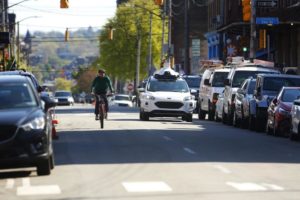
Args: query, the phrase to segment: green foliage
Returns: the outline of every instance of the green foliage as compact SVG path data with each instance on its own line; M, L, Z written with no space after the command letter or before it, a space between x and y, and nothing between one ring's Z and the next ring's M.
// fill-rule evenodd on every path
M71 91L72 85L72 81L64 79L65 78L57 78L55 81L55 86L56 90L66 90Z
M122 80L131 79L133 81L136 67L137 43L138 34L142 39L141 56L141 62L140 77L145 77L148 69L147 63L147 59L149 44L149 35L150 21L149 19L150 15L149 10L159 16L160 12L159 7L154 4L154 1L144 0L129 0L128 3L122 4L118 7L116 14L105 26L101 33L100 40L100 55L99 64L104 67L111 76L119 77ZM152 51L153 61L158 67L160 56L161 44L162 24L161 19L157 16L153 15L152 32ZM112 27L114 31L112 40L109 40L108 36L109 27Z

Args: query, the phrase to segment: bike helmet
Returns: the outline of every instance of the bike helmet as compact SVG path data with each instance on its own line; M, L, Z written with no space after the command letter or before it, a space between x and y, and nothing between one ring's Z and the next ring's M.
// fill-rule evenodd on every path
M105 73L105 70L104 69L100 69L99 68L98 73Z

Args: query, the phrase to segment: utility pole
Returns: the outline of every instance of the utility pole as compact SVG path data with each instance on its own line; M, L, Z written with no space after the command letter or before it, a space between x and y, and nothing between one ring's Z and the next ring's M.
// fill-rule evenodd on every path
M19 68L20 64L20 30L19 23L21 22L17 22L17 42L16 40L17 44L17 68Z
M190 74L190 54L189 56L190 51L189 46L190 48L189 39L189 17L188 13L189 9L189 0L185 0L184 15L184 70L186 74Z
M140 81L139 79L140 69L140 62L141 46L141 42L140 21L138 18L136 23L137 35L137 51L136 64L136 68L135 72L136 70L135 79L135 93L137 94L138 89L138 85Z
M251 22L250 29L250 61L254 62L253 61L256 57L256 50L255 46L256 42L256 0L251 0L251 19L250 24Z
M150 25L149 36L149 48L148 63L148 76L152 75L151 74L152 64L152 21L153 15L150 11L150 20L149 27Z
M171 65L172 62L171 61L173 56L172 53L173 55L172 48L172 40L171 36L172 32L172 11L173 13L172 8L172 0L169 0L169 11L168 16L169 20L168 29L168 59L170 64L170 67L174 67L172 66Z
M166 14L167 4L165 1L164 4L162 16L162 34L161 49L161 63L163 62L164 58L164 52L165 36L165 28Z

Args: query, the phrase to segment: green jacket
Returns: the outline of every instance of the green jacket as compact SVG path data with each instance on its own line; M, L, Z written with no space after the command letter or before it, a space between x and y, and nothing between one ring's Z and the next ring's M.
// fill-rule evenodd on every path
M112 86L111 81L108 76L101 77L97 76L94 80L92 84L92 88L96 94L106 94L106 93L108 89L109 88L112 93L113 89Z

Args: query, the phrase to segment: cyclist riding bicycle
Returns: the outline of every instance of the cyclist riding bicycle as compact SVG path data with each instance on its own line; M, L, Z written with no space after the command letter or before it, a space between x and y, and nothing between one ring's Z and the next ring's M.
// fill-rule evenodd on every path
M106 114L105 118L107 119L107 113L109 109L108 105L107 94L108 89L112 92L110 93L114 93L113 90L110 78L107 76L104 69L99 69L98 72L98 76L93 80L92 87L92 93L94 93L96 98L95 109L95 120L99 120L99 99L98 95L100 95L103 97L105 104Z

